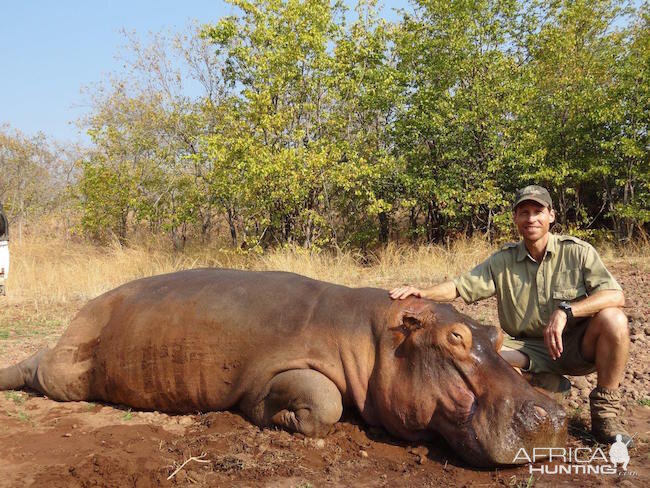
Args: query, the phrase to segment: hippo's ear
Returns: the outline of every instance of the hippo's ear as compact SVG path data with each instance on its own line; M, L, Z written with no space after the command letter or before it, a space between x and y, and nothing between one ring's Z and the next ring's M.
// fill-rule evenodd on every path
M433 317L433 312L427 307L412 307L408 309L404 309L399 315L399 320L398 327L404 330L413 331L424 327L426 323L429 323Z

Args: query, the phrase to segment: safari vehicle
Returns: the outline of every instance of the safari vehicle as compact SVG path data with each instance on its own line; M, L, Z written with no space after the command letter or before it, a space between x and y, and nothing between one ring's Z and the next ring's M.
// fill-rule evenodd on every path
M0 295L6 295L5 283L8 276L9 266L9 250L8 246L9 234L9 230L8 221L1 204L0 205Z

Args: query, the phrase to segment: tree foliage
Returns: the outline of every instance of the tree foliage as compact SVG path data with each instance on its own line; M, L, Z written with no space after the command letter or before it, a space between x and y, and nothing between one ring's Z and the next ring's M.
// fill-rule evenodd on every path
M53 144L41 133L31 137L17 130L13 130L8 126L0 126L0 202L10 217L11 224L17 224L17 237L21 238L25 222L35 217L40 217L49 213L53 208L65 207L66 190L72 179L72 167L69 154Z
M81 175L77 189L85 229L97 238L112 232L124 241L140 225L167 234L178 248L190 237L206 240L222 230L232 246L255 247L292 243L307 247L354 246L363 248L395 238L437 241L459 233L499 235L510 231L510 203L516 188L533 182L548 186L554 197L561 227L587 235L598 228L622 240L648 231L650 220L650 181L648 133L650 57L647 4L636 10L617 0L416 0L396 23L383 20L375 0L361 0L352 13L342 3L325 0L230 0L239 13L170 40L157 36L149 47L132 40L128 73L97 93L93 111L85 121L94 147L80 163Z

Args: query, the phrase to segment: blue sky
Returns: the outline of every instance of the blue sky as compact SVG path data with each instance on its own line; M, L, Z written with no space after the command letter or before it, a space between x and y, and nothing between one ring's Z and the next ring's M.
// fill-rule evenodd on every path
M125 40L120 32L122 28L144 34L170 28L180 30L193 19L209 22L234 12L233 8L222 1L192 0L125 1L121 0L108 2L88 1L56 1L32 0L20 1L0 0L0 45L2 49L0 57L0 124L5 123L28 134L40 132L62 141L78 141L80 137L78 129L70 124L87 111L80 90L82 86L102 80L107 73L119 69L120 63L115 57Z
M120 31L124 29L143 35L164 30L182 31L193 19L203 23L215 22L223 16L234 14L238 10L221 0L184 0L130 1L120 0L107 2L91 1L0 0L0 125L7 122L12 127L30 135L41 131L50 137L63 142L85 141L86 137L72 123L89 110L81 93L82 87L105 79L108 73L119 70L121 64L115 57L126 41ZM402 1L387 1L387 5L403 5Z
M7 123L29 135L42 131L48 136L62 142L87 141L73 123L88 111L80 88L105 79L108 73L120 70L120 63L115 57L126 42L120 30L136 31L139 35L166 30L181 31L194 19L202 23L216 22L221 16L235 14L237 9L221 0L135 0L91 1L0 0L0 124ZM408 1L384 0L384 16L395 20L394 9L407 7ZM348 5L354 5L357 1L347 0Z

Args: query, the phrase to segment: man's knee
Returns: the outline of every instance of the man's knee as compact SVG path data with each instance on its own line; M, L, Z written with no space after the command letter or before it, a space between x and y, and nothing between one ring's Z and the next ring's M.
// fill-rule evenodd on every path
M607 339L617 343L623 342L629 339L629 332L627 316L625 314L619 307L608 307L597 313L592 320L596 321L600 333L599 335L605 336Z
M529 356L517 350L511 349L506 346L502 346L499 352L502 358L506 360L511 366L526 370L530 364Z

